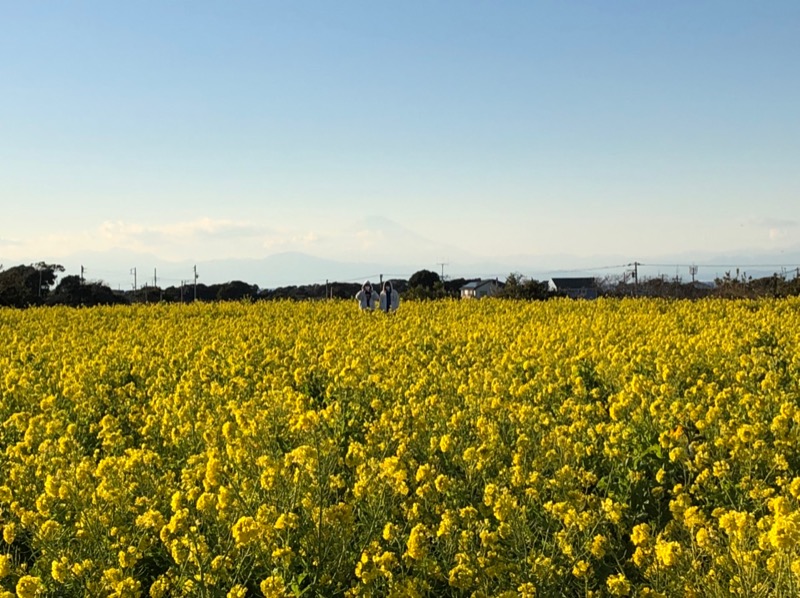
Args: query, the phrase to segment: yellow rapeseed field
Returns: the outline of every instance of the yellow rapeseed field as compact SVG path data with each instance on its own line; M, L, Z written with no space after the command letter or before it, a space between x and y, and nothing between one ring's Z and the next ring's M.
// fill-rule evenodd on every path
M800 584L800 300L671 302L658 300L405 302L397 314L362 313L350 302L162 305L108 308L0 310L0 596L154 596L476 596L797 596Z

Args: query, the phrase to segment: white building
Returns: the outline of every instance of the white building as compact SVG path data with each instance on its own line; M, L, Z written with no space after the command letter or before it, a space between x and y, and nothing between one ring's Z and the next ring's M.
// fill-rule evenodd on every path
M460 288L461 297L462 299L471 298L480 298L493 295L496 293L499 287L495 280L481 280L468 283Z

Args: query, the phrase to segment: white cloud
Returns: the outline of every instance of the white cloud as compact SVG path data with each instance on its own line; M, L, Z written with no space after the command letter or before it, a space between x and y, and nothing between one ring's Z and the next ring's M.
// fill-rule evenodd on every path
M248 237L266 234L268 230L262 227L254 226L248 223L225 220L216 220L206 217L199 219L154 226L146 226L136 223L131 223L119 221L105 222L100 226L100 231L106 238L116 241L128 242L178 239L189 240L201 238L213 238Z
M292 251L312 251L320 249L319 245L325 241L325 235L314 231L296 231L285 229L280 230L271 231L261 243L262 248L272 253Z
M742 223L742 227L750 232L752 236L752 242L760 245L773 247L785 245L786 242L791 240L793 232L800 224L797 220L783 218L764 217L760 218L749 218Z
M276 234L268 228L247 222L204 217L193 220L154 225L123 221L105 221L94 229L77 231L69 233L53 233L37 235L14 241L2 241L3 253L13 259L36 259L43 255L58 257L89 251L98 252L117 250L151 253L167 260L196 259L209 259L231 257L261 257L263 238Z
M768 234L769 238L774 241L778 240L786 236L786 232L780 229L776 228L770 228Z

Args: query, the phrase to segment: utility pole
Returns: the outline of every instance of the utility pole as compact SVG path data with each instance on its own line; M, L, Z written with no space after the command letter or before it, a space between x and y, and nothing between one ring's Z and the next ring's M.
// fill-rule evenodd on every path
M449 265L449 263L441 262L437 262L437 265L441 266L441 281L444 282L444 267L447 265Z
M689 270L692 277L692 282L694 285L695 281L695 277L698 271L698 267L694 264L689 267Z
M194 294L193 300L196 301L197 299L197 282L198 276L197 271L197 267L195 264L194 269L194 291L193 296Z
M154 268L154 287L157 287L157 270L158 269Z
M183 280L182 278L181 282L180 293L180 302L183 303L184 301L184 290L185 286L190 281L186 280Z
M634 270L633 272L634 276L634 295L638 297L638 265L642 265L637 261L636 261L631 264L628 264L628 266L633 266Z

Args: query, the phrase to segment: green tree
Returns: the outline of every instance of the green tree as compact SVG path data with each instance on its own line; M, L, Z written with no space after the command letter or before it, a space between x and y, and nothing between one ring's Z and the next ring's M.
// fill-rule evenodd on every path
M549 287L547 282L524 277L523 275L517 272L514 272L509 274L502 288L498 291L497 296L506 298L530 300L542 300L547 299L550 295Z
M16 266L0 272L0 305L19 307L42 304L50 292L50 289L55 282L59 273L64 271L63 266L56 264L48 264L44 262L34 264Z
M441 282L440 276L436 273L432 271L423 269L414 273L409 279L408 284L411 289L416 288L420 288L431 291L433 290L436 284Z
M258 293L258 289L257 285L253 285L237 280L220 285L217 295L217 299L222 300L240 300L248 298L252 299L256 297Z
M54 291L47 299L47 304L51 305L55 304L77 306L81 305L88 306L122 304L129 302L126 298L113 292L111 288L100 282L84 282L78 275L70 275L62 278Z
M445 288L438 274L432 271L423 269L414 273L408 280L408 288L405 295L407 299L434 299L446 297L447 295Z

